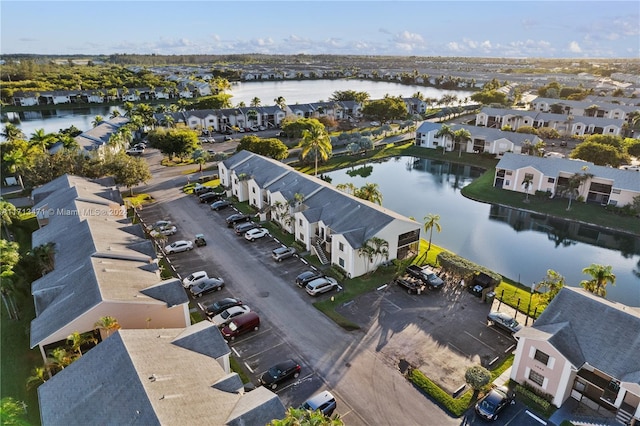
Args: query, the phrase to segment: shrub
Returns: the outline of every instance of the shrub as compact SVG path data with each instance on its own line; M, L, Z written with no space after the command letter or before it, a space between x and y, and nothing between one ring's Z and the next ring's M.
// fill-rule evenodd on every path
M450 252L442 251L437 256L437 263L443 267L446 271L463 276L467 276L477 272L483 272L493 278L497 282L502 282L502 276L477 264Z
M478 391L485 387L490 382L491 378L491 373L485 368L481 366L477 365L478 366L472 366L467 369L465 373L465 379L466 383L470 385L475 391Z
M332 273L336 275L336 278L341 281L346 280L344 279L348 278L348 274L344 269L337 265L332 265L331 269Z
M413 369L407 374L411 382L429 396L437 403L450 413L456 417L460 416L470 407L473 396L472 392L466 391L458 398L454 398L438 386L420 371L416 369Z

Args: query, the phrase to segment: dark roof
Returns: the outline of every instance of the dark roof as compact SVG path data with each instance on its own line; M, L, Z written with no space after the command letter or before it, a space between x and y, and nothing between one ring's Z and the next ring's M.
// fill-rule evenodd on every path
M640 310L609 301L578 288L564 287L553 300L530 329L525 328L517 334L520 336L538 338L543 336L577 368L581 368L586 363L611 376L625 382L640 384Z
M159 283L141 290L141 293L160 301L164 301L168 307L184 304L189 302L189 299L183 286L179 279L174 278L172 279L165 280Z

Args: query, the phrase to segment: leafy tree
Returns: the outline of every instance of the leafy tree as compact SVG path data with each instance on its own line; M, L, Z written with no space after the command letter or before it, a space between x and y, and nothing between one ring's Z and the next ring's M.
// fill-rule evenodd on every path
M621 136L611 135L593 134L595 135L589 135L585 140L585 142L589 142L607 145L615 147L619 151L623 150L624 145L624 141Z
M63 347L57 347L50 353L47 359L47 366L55 371L60 371L67 367L74 362L77 357L65 348Z
M626 150L628 154L637 158L640 158L640 139L625 138L625 144Z
M345 183L337 184L335 188L339 190L355 196L355 192L356 193L358 189L354 184L349 182L350 183Z
M249 135L242 138L236 149L238 151L245 150L279 160L284 159L288 157L288 148L279 139L275 138L262 139L254 135Z
M520 126L516 132L517 133L538 135L538 130L535 128L531 126Z
M12 175L16 176L18 182L24 190L24 185L21 170L30 166L41 152L39 148L28 144L27 141L20 139L10 141L0 144L0 151L2 154L1 170L3 176Z
M153 130L147 134L150 145L160 150L164 154L170 157L177 156L181 158L191 154L195 149L199 148L199 142L197 132L188 128L160 129Z
M313 126L310 130L308 129L303 131L300 145L302 149L300 154L302 159L304 159L312 152L314 153L315 171L314 175L317 176L318 158L322 159L322 161L326 161L332 154L332 148L329 136L323 126L318 121L318 124Z
M16 286L13 278L15 274L13 268L20 261L19 247L17 243L8 241L4 239L0 239L0 294L4 305L9 315L9 319L19 319L19 309L15 298Z
M31 376L27 378L26 385L27 389L29 390L40 385L48 380L49 376L50 377L45 367L35 367L32 371Z
M354 195L359 198L381 205L382 205L382 200L383 196L379 189L378 183L368 183L355 191Z
M506 93L499 92L495 90L482 90L484 91L477 92L469 97L474 101L486 105L496 104L505 105L509 104Z
M0 401L0 424L8 426L28 426L29 422L22 417L26 414L26 405L24 402L18 401L10 397L3 397Z
M0 222L2 227L5 232L6 238L9 238L10 232L7 226L12 224L14 220L19 218L19 212L15 206L11 203L1 198L0 199Z
M30 143L35 146L40 147L41 151L46 153L49 146L53 143L54 139L54 135L49 133L45 133L44 129L36 129L32 134L30 139Z
M273 419L267 426L343 426L344 424L337 414L334 415L332 419L326 417L318 410L314 411L299 409L291 407L287 410L284 419Z
M56 254L55 242L50 242L37 246L32 248L32 249L28 254L34 259L43 276L54 269L55 265L55 252Z
M92 333L84 333L74 332L67 337L67 342L71 344L71 349L76 352L77 352L78 356L82 357L82 346L83 346L89 343L96 344L98 343L96 338L94 337Z
M560 138L560 133L555 129L548 127L542 127L537 129L537 135L541 138L545 140L552 139L556 139Z
M342 91L336 91L330 96L329 100L333 102L344 101L355 101L362 105L364 105L370 98L370 94L366 92L362 91L348 90Z
M611 285L615 285L616 277L612 270L612 266L608 265L607 266L596 264L592 264L581 271L585 274L591 275L592 279L590 280L583 280L580 284L584 289L594 294L602 297L606 297L606 289L607 283L611 283Z
M109 163L105 165L105 167L109 174L113 175L115 182L119 185L123 185L129 189L130 189L130 194L133 195L133 187L149 181L152 176L147 162L141 158L133 157L127 155L123 153L119 153L112 157Z
M305 130L311 131L316 128L320 131L325 130L325 128L319 120L312 118L300 118L293 116L289 116L284 119L281 124L282 131L286 134L288 138L301 138Z
M362 108L363 115L369 118L377 120L383 123L390 121L388 120L400 119L406 117L408 113L406 105L400 96L396 97L387 96L382 99L370 101Z
M92 126L95 127L96 127L103 122L104 122L104 120L103 116L99 115L96 115L92 121Z
M440 215L436 214L431 214L431 213L424 217L424 230L430 233L429 239L429 243L428 247L426 251L427 255L431 247L432 236L434 227L438 233L441 232L441 226L439 223Z
M466 370L465 375L465 382L474 390L474 394L477 394L483 388L488 385L491 379L491 373L485 368L481 366L471 366Z
M219 93L219 94L208 96L203 97L194 102L190 106L194 109L198 110L203 109L218 109L231 108L232 106L231 100L232 96L231 94L223 93Z
M615 146L586 141L577 145L575 149L570 154L570 158L580 159L591 162L597 165L609 165L613 167L618 167L626 162L625 157Z
M544 280L540 281L535 288L538 291L542 291L538 298L544 303L549 304L564 286L565 284L565 278L557 272L553 270L549 269Z

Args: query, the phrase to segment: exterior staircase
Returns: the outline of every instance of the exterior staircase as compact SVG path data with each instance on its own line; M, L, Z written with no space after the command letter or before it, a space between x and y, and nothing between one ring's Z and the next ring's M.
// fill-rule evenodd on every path
M329 264L329 259L328 261L327 256L322 246L322 242L320 239L316 239L316 240L313 245L315 249L317 255L322 265L326 265Z

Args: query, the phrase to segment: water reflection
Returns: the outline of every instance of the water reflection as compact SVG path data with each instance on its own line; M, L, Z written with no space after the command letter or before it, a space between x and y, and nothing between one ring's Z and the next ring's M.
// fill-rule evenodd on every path
M544 279L548 269L553 269L565 277L568 285L578 286L580 281L591 278L581 271L592 263L611 265L616 276L616 285L607 287L607 298L633 306L640 306L640 238L636 236L519 210L476 202L462 196L459 191L482 174L483 169L439 160L399 156L380 161L336 171L326 174L334 185L350 183L359 188L368 183L377 183L383 196L383 206L421 222L428 213L439 214L442 232L433 234L433 242L462 256L512 279L520 279L526 286ZM364 178L360 173L371 169L371 174Z

